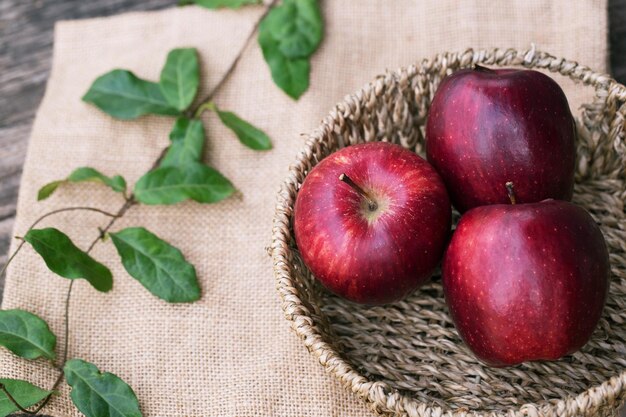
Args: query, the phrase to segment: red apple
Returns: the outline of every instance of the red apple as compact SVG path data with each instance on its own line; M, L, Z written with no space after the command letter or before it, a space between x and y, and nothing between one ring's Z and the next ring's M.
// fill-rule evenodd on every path
M447 304L456 327L462 338L479 359L492 366L507 366L535 360L555 360L578 350L589 340L601 316L609 285L609 257L602 233L591 217L584 209L565 201L547 200L530 204L482 206L468 211L461 219L444 257L442 280Z
M502 184L511 181L515 183L519 203L538 202L548 198L570 200L573 188L575 163L575 125L566 97L557 83L549 77L537 71L508 69L493 70L481 67L459 71L445 78L435 94L428 116L426 131L426 148L428 161L437 169L447 186L453 205L461 212L482 205L507 203L506 195L502 193Z
M451 209L446 189L438 174L423 158L397 145L377 142L346 147L324 158L306 177L295 202L294 227L296 242L305 263L320 282L331 291L352 301L368 304L381 304L401 299L428 279L440 260L450 231Z

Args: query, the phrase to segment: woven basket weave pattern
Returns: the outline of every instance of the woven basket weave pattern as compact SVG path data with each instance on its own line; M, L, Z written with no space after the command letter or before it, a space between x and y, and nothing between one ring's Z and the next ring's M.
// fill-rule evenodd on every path
M531 49L527 51L493 49L441 54L420 64L378 77L370 84L337 105L310 136L304 149L292 166L279 194L273 231L272 252L278 289L283 301L284 313L309 350L327 370L380 414L418 416L584 416L614 415L626 397L626 217L624 203L626 199L626 143L624 139L626 88L605 75L594 73L587 67ZM322 159L343 146L364 142L384 140L400 144L423 155L425 121L432 97L443 77L457 70L476 64L543 69L570 78L594 89L595 97L592 103L585 105L577 119L577 163L574 202L586 208L601 226L609 248L612 274L609 298L601 321L592 339L581 351L559 361L529 363L510 368L490 368L478 362L461 341L449 317L438 277L403 301L379 307L363 307L331 295L316 283L299 256L293 237L291 222L296 194L307 173Z

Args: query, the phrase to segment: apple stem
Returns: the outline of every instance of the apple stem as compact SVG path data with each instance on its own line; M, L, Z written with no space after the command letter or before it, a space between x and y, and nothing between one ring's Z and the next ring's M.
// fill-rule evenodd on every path
M492 73L494 72L492 69L476 64L475 63L474 70L482 72Z
M368 204L368 208L370 211L374 211L378 208L378 204L373 200L369 194L362 189L362 188L352 181L353 180L344 173L339 176L339 180L347 184L361 196L366 200Z
M510 182L506 182L505 186L506 186L508 196L512 205L515 205L516 203L516 198L514 186L513 182L509 181Z

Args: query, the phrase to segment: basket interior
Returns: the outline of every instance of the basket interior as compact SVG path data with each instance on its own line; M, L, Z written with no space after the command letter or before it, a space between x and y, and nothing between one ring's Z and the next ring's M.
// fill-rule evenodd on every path
M426 285L401 302L375 307L361 306L339 298L322 289L301 261L294 240L290 241L291 277L298 296L324 340L355 370L370 381L380 381L412 400L429 406L438 405L445 411L464 409L473 411L504 412L528 403L539 404L577 395L626 370L626 219L624 207L626 192L623 154L613 145L624 138L609 138L616 109L607 99L606 91L598 88L594 100L575 114L577 121L577 166L574 202L586 208L601 226L609 248L612 274L609 297L602 319L590 342L579 352L555 362L535 362L507 368L491 368L480 363L462 343L449 316L438 274ZM370 90L349 97L333 111L310 141L311 155L301 158L294 168L300 179L321 159L341 147L366 141L382 140L398 143L423 155L425 121L432 96L443 76L469 64L459 61L427 62L375 80ZM558 81L564 75L550 74Z

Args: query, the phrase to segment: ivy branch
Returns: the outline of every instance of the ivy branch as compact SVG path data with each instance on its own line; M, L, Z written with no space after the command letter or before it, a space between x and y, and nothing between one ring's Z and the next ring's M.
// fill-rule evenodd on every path
M258 41L275 83L292 98L298 99L309 86L310 58L322 40L323 26L320 9L316 0L272 0L253 26L243 45L223 76L211 91L193 107L199 84L199 64L195 48L179 48L169 52L158 82L145 80L126 70L116 69L97 78L83 97L83 101L94 105L114 118L128 120L148 114L177 117L170 135L170 144L162 150L147 173L138 180L129 195L125 179L119 175L109 177L91 167L82 167L75 170L66 178L45 184L38 192L38 200L49 198L60 186L87 181L98 182L123 195L124 202L115 214L96 207L81 206L61 208L44 214L34 221L0 272L1 276L27 242L40 255L51 271L70 280L65 299L63 355L56 368L60 372L50 390L44 390L23 380L0 378L0 417L16 411L36 416L48 403L64 378L72 388L72 400L78 409L88 417L92 417L95 401L101 406L103 401L117 410L124 410L124 417L141 417L138 401L131 387L115 375L101 371L94 365L79 359L68 359L71 297L75 279L86 279L97 291L108 292L113 286L111 270L90 256L97 243L110 237L128 274L136 279L154 295L170 303L193 302L201 296L195 270L178 249L142 227L131 227L112 233L113 225L135 205L168 205L190 200L202 203L215 203L232 195L235 189L231 182L216 170L202 162L205 134L201 116L205 111L215 112L223 124L234 132L242 144L254 150L263 151L271 149L271 141L265 133L230 111L221 110L212 99L233 73L243 54L258 31ZM42 358L55 361L56 337L43 319L27 311L15 309L0 311L0 344L17 355L30 360ZM43 220L55 215L73 211L94 212L111 218L84 252L65 234L56 228L35 229ZM229 7L234 8L249 4L259 4L259 0L182 0L181 5L194 3L206 8ZM115 404L109 402L111 393L115 393Z

